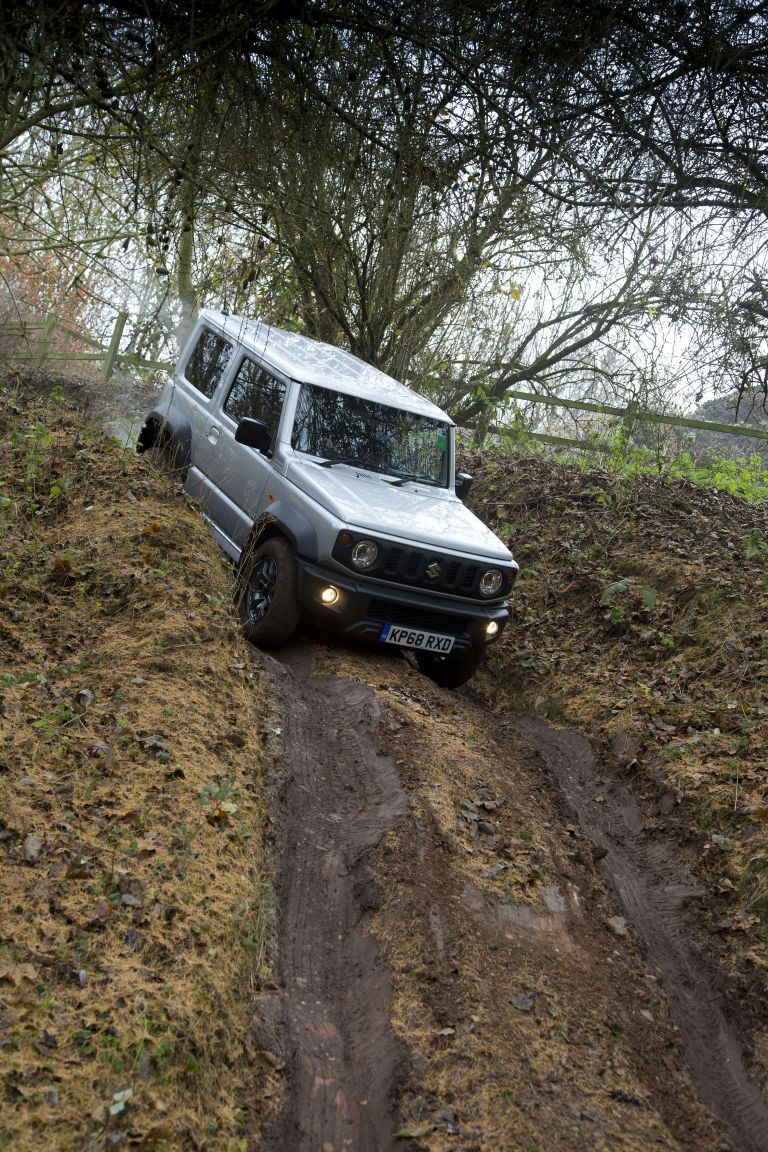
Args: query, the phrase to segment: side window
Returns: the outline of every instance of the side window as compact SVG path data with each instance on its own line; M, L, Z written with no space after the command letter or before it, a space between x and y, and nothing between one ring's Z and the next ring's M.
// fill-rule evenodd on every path
M245 416L260 420L267 424L272 435L276 432L285 395L286 387L284 383L274 378L255 362L246 357L238 370L224 405L224 412L237 422Z
M188 381L199 391L210 399L214 394L233 352L233 345L212 331L203 330L193 350L186 367L185 374Z

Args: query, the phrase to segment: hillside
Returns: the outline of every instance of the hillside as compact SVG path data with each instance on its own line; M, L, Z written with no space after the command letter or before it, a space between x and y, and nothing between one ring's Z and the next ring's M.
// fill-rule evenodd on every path
M686 483L585 472L547 457L476 457L475 507L513 546L522 567L512 622L476 681L454 694L437 688L397 653L352 648L308 632L273 657L244 646L232 617L232 572L180 487L94 429L74 409L77 390L36 374L7 377L0 389L0 762L0 1081L3 1093L0 1145L19 1150L141 1148L162 1152L327 1149L498 1152L676 1149L758 1151L767 1139L768 1016L765 1008L766 818L766 509Z
M712 948L726 960L745 1012L754 1012L763 1028L763 989L768 962L765 925L768 898L768 507L682 480L580 469L547 456L488 457L471 462L481 478L473 493L475 510L502 536L509 537L521 567L512 623L473 687L495 708L520 713L528 711L583 730L601 751L612 774L642 800L645 822L661 836L675 836L687 867L709 885L700 920Z
M248 1004L237 990L258 988L269 975L260 775L266 759L269 707L230 613L230 574L195 509L163 479L74 414L53 381L41 375L6 379L0 392L0 856L0 1074L3 1094L0 1147L62 1151L69 1148L199 1146L212 1139L222 1149L243 1136L256 1071L248 1049Z

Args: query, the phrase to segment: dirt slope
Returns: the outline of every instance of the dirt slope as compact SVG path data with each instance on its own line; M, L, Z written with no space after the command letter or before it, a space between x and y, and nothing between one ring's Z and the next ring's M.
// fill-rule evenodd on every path
M284 820L301 831L283 841L282 858L299 889L299 918L286 909L280 986L288 1025L284 1035L289 1118L271 1148L313 1147L308 1130L324 1135L326 1148L389 1148L395 1122L401 1137L429 1149L645 1149L652 1147L714 1149L731 1145L692 1091L678 1032L654 972L644 964L631 931L624 930L594 865L594 843L567 819L532 743L467 699L435 688L403 660L319 646L311 670L288 667L282 685L285 724L290 730ZM350 1006L365 1003L365 980L380 972L382 958L391 970L393 1026L400 1041L400 1115L384 1123L391 1075L370 1075L380 1040L380 996L372 996L373 1025L361 1050L344 1021ZM390 792L378 809L364 798L386 786L381 755L361 754L356 731L370 721L374 699L382 716L370 735L397 766L403 801ZM337 726L341 699L357 779L322 736L297 756L296 725L311 733ZM319 923L337 935L347 961L347 978L339 987L327 974L337 966L316 944ZM369 845L377 829L381 847L363 862L378 882L373 889L360 872L360 829ZM340 894L333 862L356 859L347 895ZM379 946L364 961L354 941L369 932ZM370 1137L356 1118L370 1106L380 1117ZM334 1122L324 1127L322 1099L328 1087L335 1104ZM317 1049L317 1036L340 1038L340 1045ZM302 1024L306 1001L321 1018ZM315 867L305 868L307 840L315 852ZM307 1076L316 1080L314 1094L300 1087ZM329 875L336 903L326 900Z
M7 388L0 398L1 587L0 954L0 1145L22 1149L372 1150L729 1149L752 1152L767 1146L764 893L765 779L765 511L681 487L625 486L535 462L488 474L477 495L487 520L516 529L523 571L513 624L473 692L440 691L402 658L302 638L278 659L245 649L231 620L231 575L184 495L51 401Z
M687 863L712 889L709 925L715 933L747 1000L752 978L761 986L768 963L763 917L768 909L768 556L768 507L681 481L588 472L547 459L487 460L485 482L477 494L476 509L503 534L511 536L523 571L515 595L514 620L475 686L494 707L514 712L531 711L583 729L597 745L609 768L643 801L644 817L662 835L666 830L678 840Z
M263 856L260 780L274 726L258 675L230 617L231 578L195 509L160 476L87 427L60 402L35 394L9 379L0 397L0 1147L39 1152L127 1147L232 1149L241 1147L256 1082L268 1076L253 1060L248 1009L255 992L270 978L267 955L270 914Z

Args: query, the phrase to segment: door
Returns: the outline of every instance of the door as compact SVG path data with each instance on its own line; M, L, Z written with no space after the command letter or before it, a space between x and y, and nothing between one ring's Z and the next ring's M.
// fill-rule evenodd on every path
M253 522L259 515L266 486L273 469L270 458L255 450L236 442L234 436L238 421L246 416L263 421L269 427L274 449L286 391L286 384L269 373L247 354L240 362L230 384L225 386L222 400L214 406L200 442L200 465L209 486L207 509L212 520L239 549L243 547Z

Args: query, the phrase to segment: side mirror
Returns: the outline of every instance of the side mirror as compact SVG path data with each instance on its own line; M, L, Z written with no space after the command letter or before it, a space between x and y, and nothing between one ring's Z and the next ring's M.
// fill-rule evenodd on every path
M474 479L469 475L465 473L457 473L455 479L455 490L458 497L463 500L468 494Z
M272 439L269 426L264 422L253 418L243 417L238 423L235 433L235 441L255 449L265 455L269 455Z

